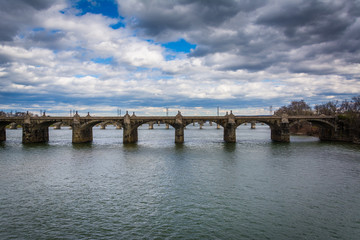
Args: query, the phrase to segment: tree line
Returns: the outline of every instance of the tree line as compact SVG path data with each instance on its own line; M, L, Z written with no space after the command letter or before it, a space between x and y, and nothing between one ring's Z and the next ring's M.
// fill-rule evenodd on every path
M331 115L329 116L339 115L351 117L359 117L360 113L360 95L355 97L350 100L345 100L340 103L339 101L331 101L319 105L315 105L313 110L304 100L296 101L292 101L289 105L281 107L273 113L279 116L286 114L290 116L303 115Z

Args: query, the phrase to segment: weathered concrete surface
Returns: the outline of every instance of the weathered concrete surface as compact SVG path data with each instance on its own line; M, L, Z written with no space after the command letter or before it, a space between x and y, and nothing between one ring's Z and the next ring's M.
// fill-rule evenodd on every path
M175 143L183 143L184 141L184 127L180 125L178 126L176 126L175 129Z
M123 133L123 143L126 144L136 143L138 140L138 131L137 127L134 122L135 121L132 121L130 116L127 112L125 116L124 115ZM135 114L132 116L134 116Z
M71 124L72 128L72 143L83 143L92 142L93 138L92 129L92 125L88 125L85 123L81 123L81 119L77 112L76 113L73 119L73 123Z
M22 142L25 143L41 143L48 142L49 140L49 136L48 127L40 124L24 123L22 127L23 131L22 136Z
M175 130L175 143L183 143L184 141L184 129L186 125L184 124L183 117L180 112L179 110L178 113L175 118L175 126L174 124Z
M288 120L287 116L282 116L281 121L275 121L274 124L270 125L271 129L271 138L273 141L280 142L290 142L290 135L289 118Z
M352 142L358 144L360 143L360 130L358 129L351 128L351 127L347 122L343 121L337 121L336 124L335 128L328 127L324 127L319 129L319 139L323 141L333 141Z
M235 143L236 141L236 124L234 123L227 123L224 127L224 141L228 143Z
M0 142L5 141L6 141L6 133L5 126L0 126Z
M230 115L226 115L227 117L227 121L224 126L224 141L228 143L235 143L236 141L236 131L237 125L235 121L235 117L231 111Z
M271 139L276 142L290 142L290 137L289 128L288 124L284 123L285 124L281 124L281 126L275 126L271 128Z
M123 142L124 144L131 143L136 143L138 140L138 129L130 124L124 124L123 129Z
M81 126L81 124L79 123L74 123L72 126L72 143L83 143L92 142L93 140L93 138L92 127Z

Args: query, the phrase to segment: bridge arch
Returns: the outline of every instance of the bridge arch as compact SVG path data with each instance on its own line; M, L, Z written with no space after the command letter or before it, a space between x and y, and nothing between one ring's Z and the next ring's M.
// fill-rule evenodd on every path
M1 121L0 124L0 128L4 127L4 128L9 125L14 123L18 125L20 125L22 124L16 121Z
M130 120L130 123L126 124L125 122L123 126L124 127L123 134L123 142L126 143L136 143L138 140L138 129L141 125L146 124L148 124L152 122L157 122L157 120L155 119L146 119L138 120L134 119L136 120ZM179 131L179 126L177 125L175 120L171 120L163 119L161 123L168 124L174 128L175 130L175 136L177 135L177 131Z
M113 125L114 126L118 129L120 129L119 125L120 126L122 126L122 124L124 124L119 121L102 121L101 123L100 121L101 128L104 129L109 125ZM96 123L96 124L91 127L93 127L97 125L98 124L100 123Z
M16 124L16 126L18 125L22 125L22 123L18 121L14 120L10 120L8 121L0 121L0 142L5 141L6 141L6 128L7 126L12 124Z
M98 120L88 120L82 123L80 122L73 122L72 127L73 125L72 139L73 143L79 143L92 142L93 140L93 127L98 124L105 123L117 125L115 124L123 124L123 120L111 121L105 121L101 119L96 119Z
M277 122L272 121L260 120L253 120L257 123L262 123L270 127L271 129L278 125ZM252 121L240 121L242 122L237 122L237 126L235 127L238 127L247 123L254 122Z
M223 127L223 128L225 127L225 123L224 122L219 120L220 121L209 119L205 119L203 120L204 124L206 122L217 124ZM197 123L201 122L201 120L198 120L194 121L186 121L184 125L184 127L188 127L187 126L194 123L195 122L199 122Z
M319 139L322 140L331 140L335 134L337 128L336 124L326 120L322 119L306 119L298 121L293 121L290 123L290 127L291 126L298 122L308 122L315 126L319 128Z
M132 123L133 128L137 128L136 129L145 124L148 124L152 122L157 122L157 120L151 119L147 120L136 121L133 125ZM160 121L164 124L168 124L174 128L176 127L175 121L173 120L162 120Z
M284 123L279 119L269 119L269 120L261 118L248 118L250 119L242 120L237 120L236 123L236 128L246 123L256 122L257 123L261 123L266 125L270 127L271 134L270 135L271 140L278 142L288 142L290 141L288 123Z

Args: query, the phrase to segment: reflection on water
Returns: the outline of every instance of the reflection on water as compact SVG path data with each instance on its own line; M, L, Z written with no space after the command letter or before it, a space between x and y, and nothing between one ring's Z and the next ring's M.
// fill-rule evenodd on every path
M227 152L234 152L236 149L237 144L235 143L224 143L220 145L222 146L224 151Z
M77 143L73 143L72 145L73 149L79 150L86 149L92 149L93 147L93 143L89 142L91 143L79 143L81 144Z
M7 131L7 141L0 144L0 239L54 239L58 238L79 239L170 239L174 238L187 239L357 239L360 234L360 184L360 146L350 144L321 142L314 137L292 136L291 143L273 143L270 139L270 128L259 125L255 130L250 130L250 126L241 125L237 131L237 144L223 143L223 131L209 126L201 130L190 125L185 131L185 144L174 144L174 129L166 130L164 126L154 125L155 130L149 130L143 125L139 131L139 143L122 145L122 131L109 127L105 130L94 128L94 142L85 144L71 144L71 133L68 129L50 130L50 141L46 144L21 145L21 129Z

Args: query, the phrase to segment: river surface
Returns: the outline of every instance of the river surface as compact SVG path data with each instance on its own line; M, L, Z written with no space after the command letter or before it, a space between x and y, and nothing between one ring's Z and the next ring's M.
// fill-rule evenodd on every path
M139 130L139 143L131 145L122 145L122 131L108 125L107 130L93 129L94 141L90 144L71 144L72 131L65 127L60 130L49 129L50 143L25 145L21 143L22 130L7 130L7 141L0 144L0 239L347 239L360 239L360 146L349 144L321 142L315 137L291 136L291 143L273 143L270 139L270 127L258 125L256 130L251 130L249 125L241 125L237 131L237 144L223 143L223 131L207 125L201 130L196 126L189 126L185 131L185 144L174 144L174 129L166 130L164 126L154 125L155 130L150 130L144 125Z

